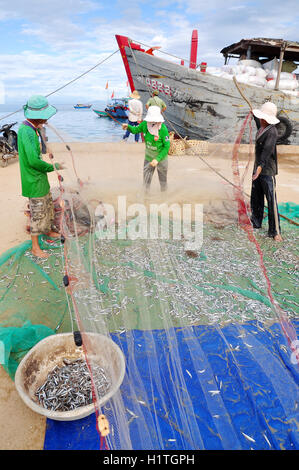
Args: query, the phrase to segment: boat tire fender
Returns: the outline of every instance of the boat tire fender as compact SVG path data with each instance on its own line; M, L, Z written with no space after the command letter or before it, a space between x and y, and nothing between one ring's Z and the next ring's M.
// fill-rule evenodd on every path
M276 126L278 131L278 135L277 144L281 144L285 143L292 133L293 129L293 126L290 120L287 116L282 116L278 115L278 119L281 121Z

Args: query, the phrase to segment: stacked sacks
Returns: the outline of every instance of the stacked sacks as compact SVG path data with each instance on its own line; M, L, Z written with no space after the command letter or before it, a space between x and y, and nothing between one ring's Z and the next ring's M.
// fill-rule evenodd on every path
M275 86L277 74L277 70L271 70L262 67L262 66L259 62L251 60L244 60L235 65L225 65L221 67L207 67L206 72L212 75L227 79L231 79L232 80L235 75L237 82L260 87L274 90ZM285 72L281 72L280 79L279 90L287 94L295 96L299 96L299 83L295 74Z
M235 75L238 82L262 87L266 86L266 78L267 72L261 68L261 64L255 61L246 61L248 60L240 62L235 65L225 65L219 68L217 67L207 67L207 72L215 76L232 80ZM254 63L257 64L255 67Z
M280 90L287 94L290 94L294 96L299 96L298 92L299 90L299 83L294 73L282 72L281 71L279 85L279 90ZM269 71L267 75L267 81L266 88L269 89L273 90L275 87L275 85L277 77L277 71L273 70L274 71Z

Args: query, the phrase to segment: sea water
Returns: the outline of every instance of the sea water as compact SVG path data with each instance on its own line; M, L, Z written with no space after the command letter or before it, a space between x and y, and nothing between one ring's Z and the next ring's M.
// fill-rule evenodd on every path
M82 141L89 142L117 142L121 140L124 132L120 124L109 118L99 117L92 109L104 110L107 103L97 101L90 109L75 109L73 104L61 104L57 105L53 104L56 108L57 112L49 121L59 132L67 142L78 142ZM17 132L19 126L25 119L22 111L13 115L6 119L0 121L0 126L16 122L18 123L12 128ZM0 105L0 118L22 108L22 105ZM48 129L47 134L50 142L60 141L58 137Z

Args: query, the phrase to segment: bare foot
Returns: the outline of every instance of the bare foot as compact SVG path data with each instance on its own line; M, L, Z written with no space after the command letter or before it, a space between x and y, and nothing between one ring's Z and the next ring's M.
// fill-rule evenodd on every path
M48 236L53 238L57 238L61 236L58 232L50 231L50 232L46 234Z
M280 242L284 241L283 240L280 234L276 234L278 235L274 236L274 240Z
M44 259L49 257L49 253L47 253L44 251L40 249L32 249L32 254L37 257L40 258L44 258Z

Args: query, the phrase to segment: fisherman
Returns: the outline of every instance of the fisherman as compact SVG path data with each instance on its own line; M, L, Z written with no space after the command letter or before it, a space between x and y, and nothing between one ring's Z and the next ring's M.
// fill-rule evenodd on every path
M277 204L275 175L278 173L276 144L278 135L277 128L274 126L280 122L277 116L277 108L275 104L270 102L265 102L260 109L253 109L252 112L258 128L255 147L255 161L252 179L251 202L251 220L254 228L258 229L261 228L264 214L264 199L266 196L268 209L268 236L274 238L275 241L282 241L280 226L280 221Z
M18 147L21 178L22 195L29 198L30 218L30 231L32 243L32 253L36 256L42 258L47 258L48 256L40 247L38 238L40 234L45 234L51 237L58 237L59 233L54 225L54 207L49 184L47 173L54 171L54 166L43 161L41 157L41 148L39 139L40 133L40 126L44 124L57 112L56 108L48 104L47 99L40 95L32 95L24 107L24 114L26 119L20 126L18 132ZM55 163L55 167L58 171L64 169L63 164Z
M138 126L142 120L143 108L142 102L140 100L140 96L137 90L135 90L130 94L129 109L128 124L132 126ZM127 130L123 137L123 141L127 141L130 134L131 133ZM135 142L138 143L140 134L135 134Z
M146 105L146 109L148 110L150 106L159 106L161 110L162 114L166 109L166 105L164 101L158 96L159 94L158 90L153 90L151 98L147 101Z
M164 119L158 106L150 106L144 120L136 127L126 124L122 124L123 128L134 134L142 132L144 136L145 144L144 177L143 178L144 185L147 192L149 189L156 166L157 168L161 191L165 191L167 187L168 155L170 144L168 129L164 123Z

